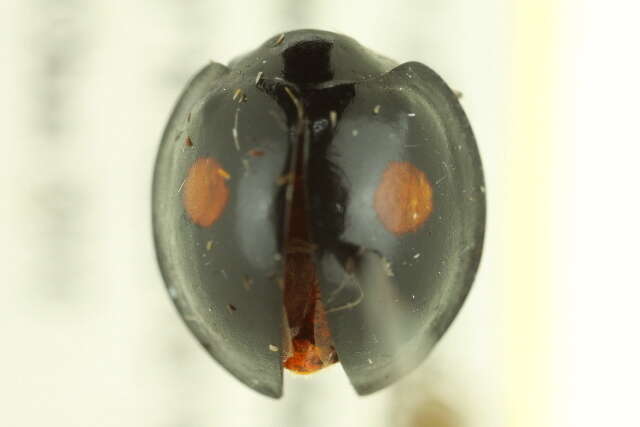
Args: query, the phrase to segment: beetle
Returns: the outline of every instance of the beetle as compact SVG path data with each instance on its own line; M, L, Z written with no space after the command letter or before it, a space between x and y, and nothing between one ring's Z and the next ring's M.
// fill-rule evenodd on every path
M283 369L307 375L339 361L357 393L364 396L386 387L417 367L445 332L463 304L474 279L482 252L485 220L485 193L482 166L473 131L454 91L430 68L418 62L399 64L364 47L347 36L319 30L297 30L272 37L255 50L224 65L211 62L191 80L177 102L164 131L156 161L152 193L152 218L157 257L167 289L186 324L212 357L241 382L266 396L281 397Z

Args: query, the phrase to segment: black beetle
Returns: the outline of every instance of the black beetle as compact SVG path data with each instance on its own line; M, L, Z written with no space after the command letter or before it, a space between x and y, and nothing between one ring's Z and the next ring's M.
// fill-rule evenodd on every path
M472 284L482 251L485 217L485 200L482 167L471 128L455 94L436 73L421 63L411 62L400 65L365 48L349 37L323 31L301 30L275 36L254 51L231 62L228 67L212 62L195 76L181 95L166 127L157 157L153 185L153 226L158 259L168 290L183 318L205 348L231 374L256 391L276 398L282 395L282 366L299 373L310 373L339 360L356 391L363 395L382 389L415 368L425 358L456 316Z

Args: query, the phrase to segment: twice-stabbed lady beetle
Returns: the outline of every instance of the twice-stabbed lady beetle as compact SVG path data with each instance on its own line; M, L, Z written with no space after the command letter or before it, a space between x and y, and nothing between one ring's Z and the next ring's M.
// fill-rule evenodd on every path
M302 30L277 35L252 52L231 62L229 66L211 63L195 76L179 99L163 135L156 164L153 191L153 225L159 263L170 294L188 326L214 358L236 378L262 394L281 397L283 368L304 375L340 361L358 394L369 394L390 384L419 365L455 318L472 284L481 255L485 218L485 200L482 167L472 131L455 93L429 68L415 61L399 65L364 48L348 37L323 31Z

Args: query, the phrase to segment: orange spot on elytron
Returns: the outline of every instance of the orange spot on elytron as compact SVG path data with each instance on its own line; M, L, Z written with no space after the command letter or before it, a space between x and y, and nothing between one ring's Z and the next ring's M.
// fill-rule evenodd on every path
M403 234L416 231L429 217L433 209L433 193L431 185L425 173L408 162L391 162L384 172L374 197L374 207L380 220L387 230L395 234Z
M193 223L203 227L209 227L220 217L228 201L229 195L229 190L225 182L230 176L221 166L216 159L209 157L198 158L191 167L186 178L183 191L183 205L189 217Z

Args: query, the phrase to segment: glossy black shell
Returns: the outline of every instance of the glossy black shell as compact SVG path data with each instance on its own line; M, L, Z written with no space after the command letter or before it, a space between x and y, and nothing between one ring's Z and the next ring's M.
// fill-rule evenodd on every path
M282 179L295 167L296 158L304 162L309 221L322 296L336 349L346 374L359 394L368 394L389 385L421 363L454 319L471 287L481 255L485 220L485 200L482 168L473 133L455 94L436 73L421 63L412 62L399 65L360 46L351 38L323 31L303 30L277 35L252 52L224 66L212 62L191 80L178 102L163 135L155 169L153 189L153 225L159 263L170 294L188 326L214 358L236 378L261 393L276 397L282 395L283 293L280 285L283 272L282 248L291 189ZM426 174L433 188L433 213L415 233L395 234L383 226L373 206L374 191L390 162L409 162ZM189 168L199 157L215 157L228 173L229 200L220 218L208 228L194 224L185 213L181 193Z

